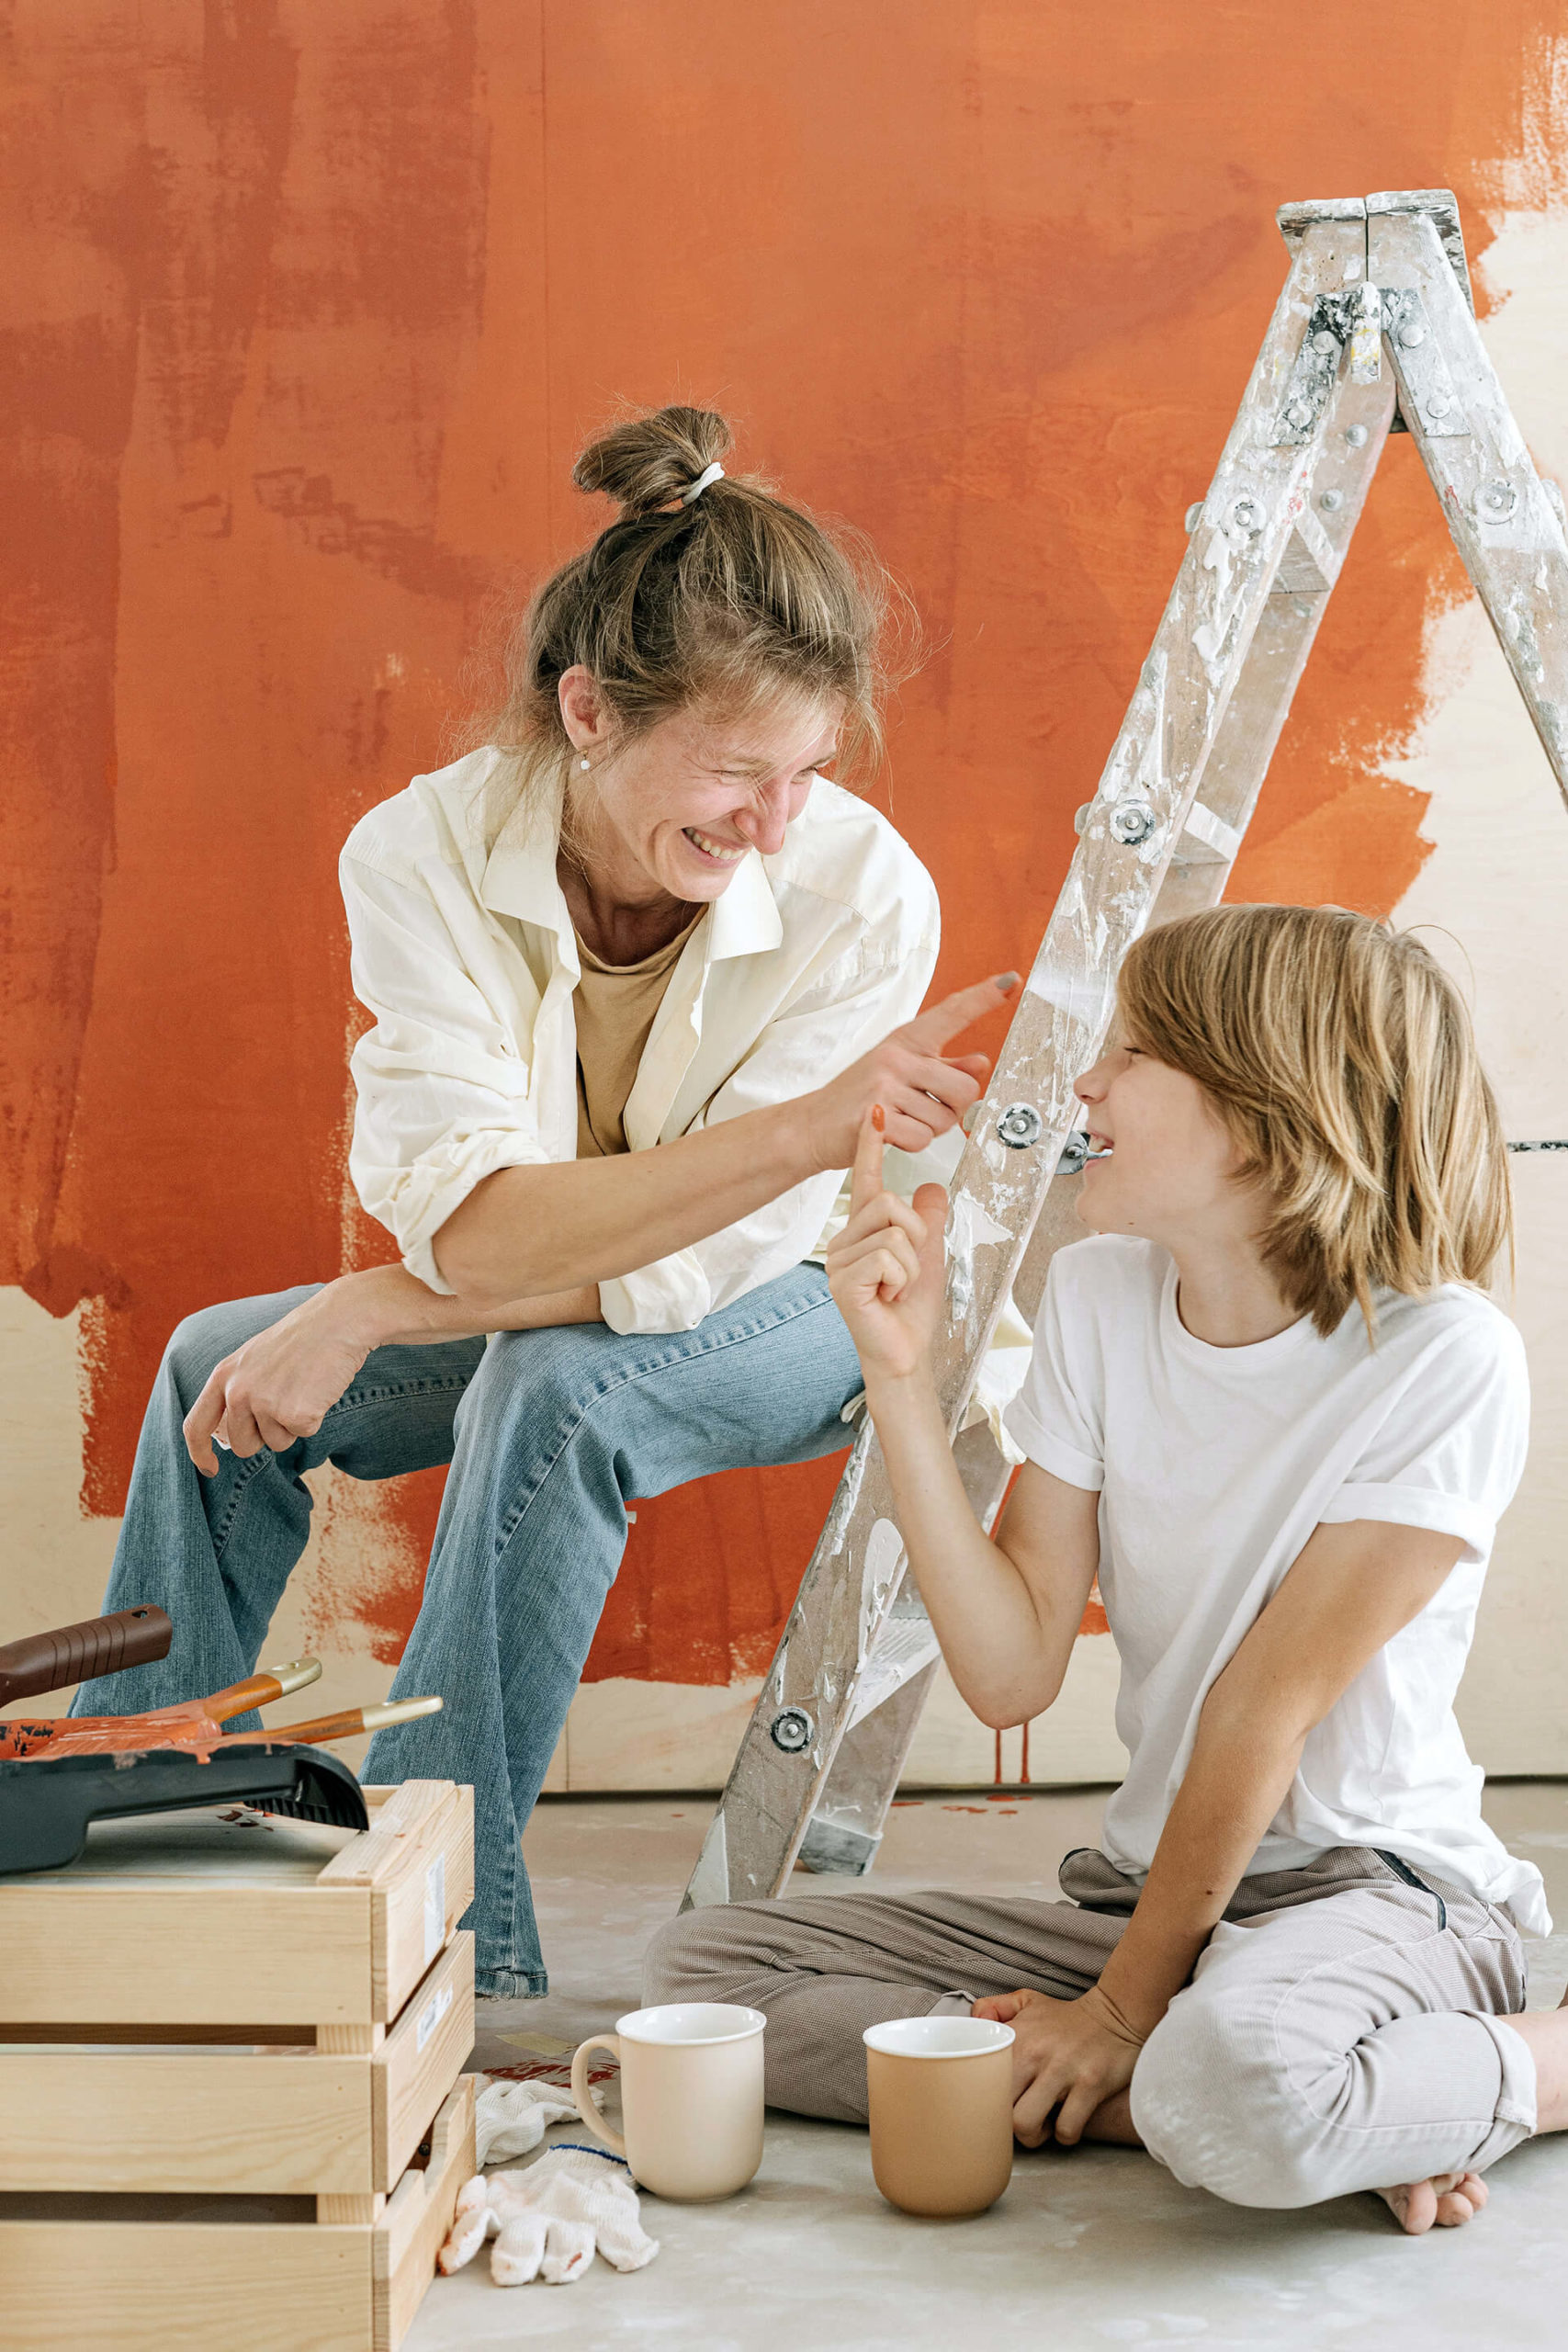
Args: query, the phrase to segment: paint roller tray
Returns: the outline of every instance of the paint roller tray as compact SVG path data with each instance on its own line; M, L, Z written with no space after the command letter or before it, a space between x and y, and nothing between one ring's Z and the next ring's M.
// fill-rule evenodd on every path
M344 1763L319 1749L283 1742L267 1742L202 1757L166 1749L0 1762L0 1876L63 1868L83 1855L92 1824L110 1817L170 1813L238 1803L254 1811L364 1831L369 1821L359 1782Z

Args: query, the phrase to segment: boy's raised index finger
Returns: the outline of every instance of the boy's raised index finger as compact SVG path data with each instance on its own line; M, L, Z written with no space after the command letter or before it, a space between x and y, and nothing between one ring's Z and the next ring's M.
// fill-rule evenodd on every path
M919 1035L920 1042L939 1051L977 1020L1010 1002L1019 985L1019 975L1010 971L958 990L919 1014L909 1028Z
M861 1125L852 1172L851 1214L856 1214L880 1193L883 1186L885 1113L882 1104L874 1104L868 1108Z

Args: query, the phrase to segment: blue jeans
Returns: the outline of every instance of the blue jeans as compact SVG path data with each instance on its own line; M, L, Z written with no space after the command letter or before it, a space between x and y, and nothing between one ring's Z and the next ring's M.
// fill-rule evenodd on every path
M211 1307L183 1322L172 1339L147 1408L105 1609L161 1603L175 1626L169 1657L83 1687L77 1712L122 1713L175 1702L234 1683L254 1668L274 1610L306 1544L312 1499L300 1474L329 1461L346 1475L371 1480L451 1462L420 1611L392 1694L440 1693L445 1712L377 1735L365 1763L367 1781L436 1776L475 1787L477 1894L471 1911L479 1990L490 1995L542 1995L547 1984L520 1844L626 1545L627 1503L725 1468L785 1464L831 1453L848 1442L840 1411L863 1385L856 1354L819 1269L805 1264L684 1332L620 1336L597 1323L375 1351L315 1434L277 1453L221 1454L216 1477L198 1475L184 1449L181 1423L216 1363L311 1295L312 1286Z

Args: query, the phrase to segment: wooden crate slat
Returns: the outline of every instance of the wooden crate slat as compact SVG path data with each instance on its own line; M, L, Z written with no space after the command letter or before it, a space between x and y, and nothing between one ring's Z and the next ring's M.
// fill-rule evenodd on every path
M130 2003L144 2023L223 2023L239 2012L256 2024L371 2020L371 1892L363 1888L266 1887L80 1883L41 1876L0 1886L0 2004L8 2020L54 2023L119 2017Z
M157 2052L10 2051L0 2056L0 2189L62 2192L179 2192L301 2194L369 2187L374 2159L370 2061L313 2052L171 2054Z

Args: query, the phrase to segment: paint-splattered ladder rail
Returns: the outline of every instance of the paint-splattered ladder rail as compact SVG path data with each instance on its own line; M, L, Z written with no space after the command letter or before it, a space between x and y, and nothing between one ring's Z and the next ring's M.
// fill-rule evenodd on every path
M1121 958L1142 928L1219 901L1389 431L1410 431L1565 797L1568 793L1568 552L1559 493L1537 476L1475 326L1456 203L1445 190L1288 204L1277 216L1291 256L1289 274L1207 496L1189 512L1190 546L1095 797L1078 816L1079 845L950 1190L948 1317L936 1372L949 1430L959 1430L981 1359L1010 1289L1032 1318L1052 1253L1075 1234L1074 1078L1100 1050ZM798 1856L814 1867L856 1872L868 1869L936 1661L936 1645L906 1562L874 1432L862 1429L688 1888L687 1905L776 1895ZM986 1428L958 1434L953 1451L977 1516L990 1523L1008 1470Z

